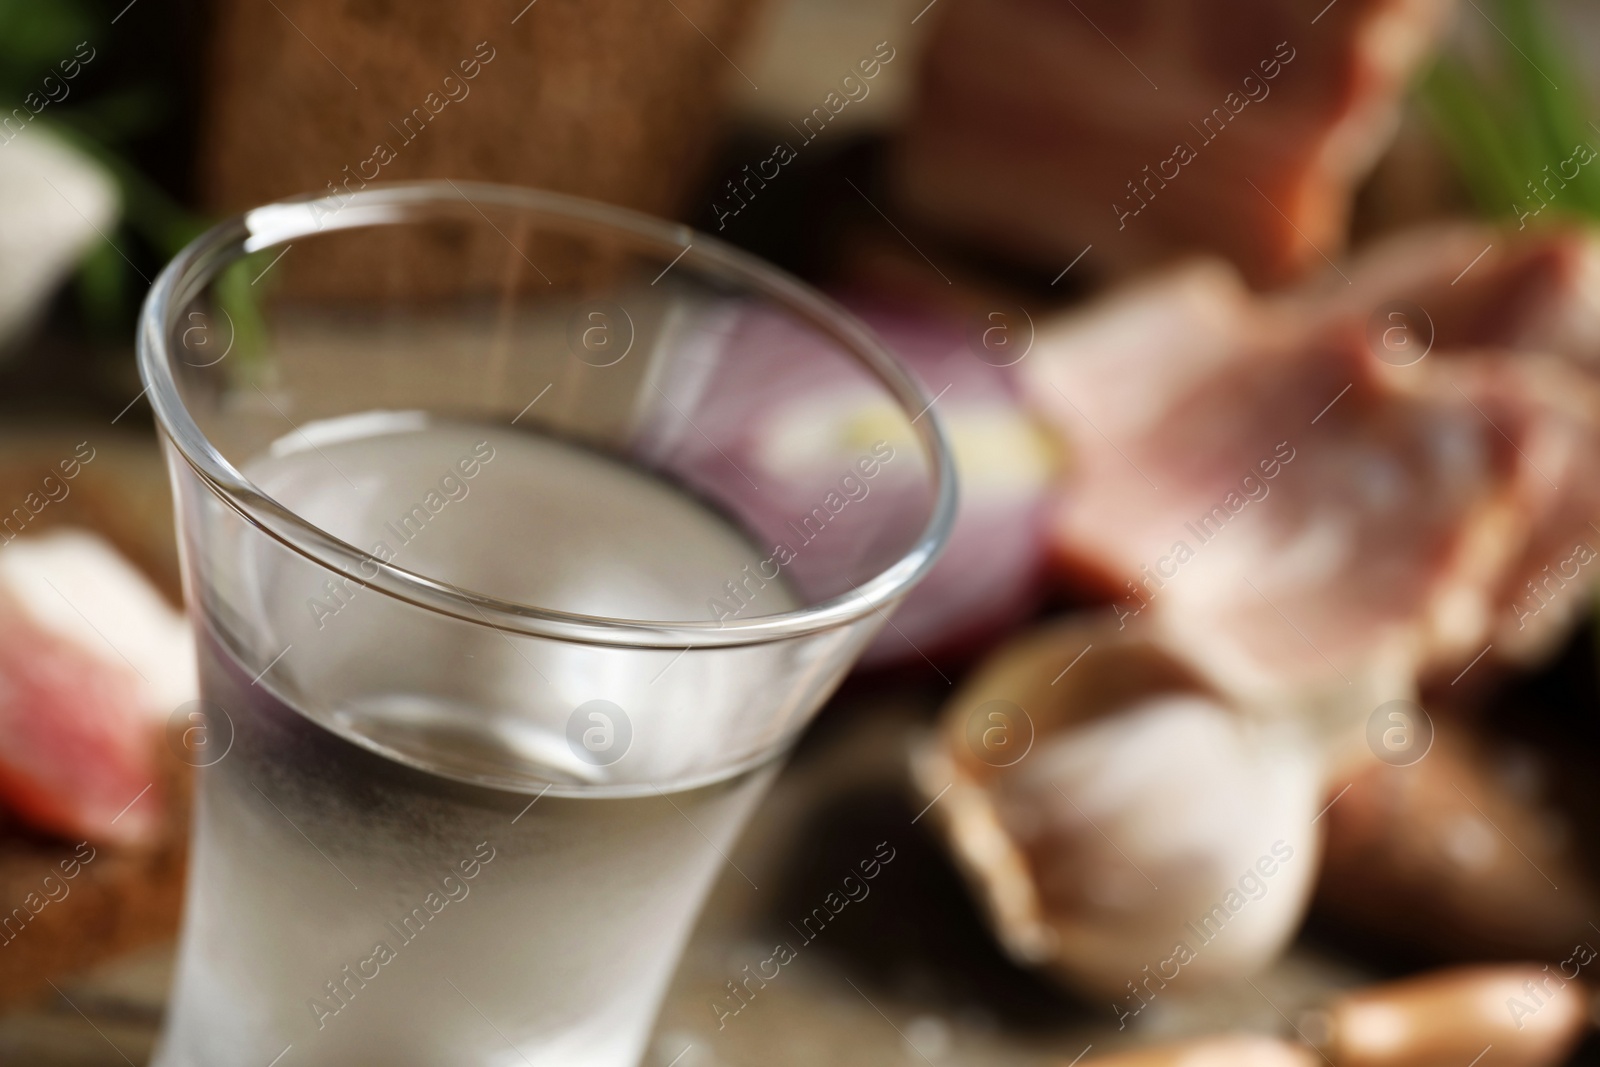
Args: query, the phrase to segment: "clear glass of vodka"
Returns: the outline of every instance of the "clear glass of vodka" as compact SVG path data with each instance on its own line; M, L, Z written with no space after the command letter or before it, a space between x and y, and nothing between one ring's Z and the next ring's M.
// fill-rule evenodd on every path
M941 548L954 514L953 470L928 398L866 330L825 298L754 258L679 226L554 193L444 181L368 188L265 206L220 225L185 250L156 281L139 328L139 366L168 448L191 617L198 636L205 721L187 902L172 1003L156 1062L164 1067L495 1065L627 1067L639 1061L655 1011L703 897L784 751Z

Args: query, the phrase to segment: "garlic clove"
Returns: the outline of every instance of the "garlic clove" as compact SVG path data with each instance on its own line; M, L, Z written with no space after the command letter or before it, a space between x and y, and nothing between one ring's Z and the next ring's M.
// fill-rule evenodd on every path
M925 746L916 759L916 781L928 800L943 795L935 816L1005 946L1018 961L1044 966L1084 993L1112 996L1114 1012L1125 1021L1169 988L1250 973L1277 956L1297 928L1313 884L1321 844L1315 818L1321 795L1320 767L1293 720L1244 717L1171 652L1100 621L1047 627L999 651L947 705L938 745Z
M1574 944L1595 937L1589 923L1600 908L1600 899L1578 847L1583 838L1547 803L1542 803L1503 771L1505 751L1454 718L1435 715L1431 745L1422 759L1400 767L1374 762L1349 777L1331 779L1330 794L1343 792L1320 821L1326 831L1326 849L1316 904L1318 911L1357 931L1444 959L1530 957L1559 960L1571 954Z
M1138 1050L1085 1060L1079 1067L1310 1067L1321 1062L1316 1053L1306 1047L1267 1037L1239 1035L1204 1039L1178 1044Z
M1323 1051L1337 1067L1512 1067L1551 1067L1564 1061L1587 1027L1584 985L1549 967L1521 964L1456 968L1358 990L1333 1001L1315 1026L1324 1033Z

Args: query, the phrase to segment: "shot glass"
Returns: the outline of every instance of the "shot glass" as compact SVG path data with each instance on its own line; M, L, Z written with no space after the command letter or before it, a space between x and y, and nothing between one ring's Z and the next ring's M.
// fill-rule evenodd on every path
M156 1062L164 1067L498 1064L628 1067L639 1060L661 997L711 881L732 868L729 850L788 747L942 547L956 503L951 461L927 395L866 330L826 298L756 259L682 227L573 197L500 186L438 181L265 205L216 227L180 254L154 284L139 327L139 366L167 446L208 731L176 978Z

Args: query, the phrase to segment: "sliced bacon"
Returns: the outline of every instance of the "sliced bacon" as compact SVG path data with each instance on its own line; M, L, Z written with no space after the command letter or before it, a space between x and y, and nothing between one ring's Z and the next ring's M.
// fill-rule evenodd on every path
M1319 12L1267 0L1083 0L1068 5L1037 0L944 0L929 16L938 19L923 67L912 118L899 143L894 175L903 204L929 224L1046 264L1064 264L1092 244L1090 266L1124 272L1189 251L1228 256L1255 284L1277 284L1321 265L1344 244L1353 190L1393 135L1400 95L1455 5L1449 0L1341 0Z
M1414 343L1427 346L1428 357L1416 366L1394 372L1464 398L1516 451L1514 480L1503 488L1505 537L1521 544L1492 599L1494 622L1488 635L1497 656L1527 661L1551 649L1585 605L1583 590L1594 581L1586 566L1600 547L1600 487L1589 474L1600 461L1600 237L1581 226L1519 230L1459 223L1425 228L1380 242L1361 256L1348 272L1351 285L1315 287L1294 302L1302 313L1332 328L1354 329L1364 320L1373 340L1373 317L1399 316Z
M136 571L95 535L77 531L62 531L17 539L0 548L0 801L31 826L68 837L117 844L144 844L161 830L162 800L156 759L162 721L185 700L193 699L194 663L186 624Z
M1365 250L1346 271L1347 279L1331 279L1307 292L1308 311L1323 316L1364 318L1397 301L1408 301L1424 311L1426 319L1416 325L1431 332L1433 349L1441 353L1464 349L1494 348L1555 354L1600 374L1600 240L1593 231L1578 226L1521 230L1465 223L1421 227L1386 239Z
M1512 474L1500 488L1499 513L1486 526L1484 537L1497 539L1506 557L1488 594L1489 626L1480 647L1492 647L1495 658L1517 662L1537 661L1553 651L1589 606L1589 592L1600 572L1600 483L1593 475L1600 466L1600 384L1559 358L1533 353L1443 354L1430 375L1467 399L1489 427L1513 447Z
M1433 656L1460 653L1484 631L1484 591L1495 579L1479 534L1516 459L1514 451L1460 395L1409 385L1371 355L1358 332L1308 330L1276 304L1254 302L1237 279L1212 266L1176 272L1116 298L1041 335L1036 357L1023 367L1028 396L1070 443L1077 464L1064 485L1056 516L1057 541L1068 561L1113 578L1119 617L1154 619L1206 654L1197 657L1233 685L1249 691L1314 678L1348 680L1379 663L1397 681Z
M28 824L68 836L85 836L100 841L130 842L148 838L159 826L158 805L143 801L128 807L155 779L154 744L157 738L138 702L138 679L131 669L38 626L12 603L3 615L4 638L0 642L0 800Z
M1213 669L1243 688L1296 683L1320 674L1343 683L1374 668L1393 680L1465 663L1491 647L1495 658L1527 663L1551 651L1584 609L1600 553L1600 407L1600 239L1583 229L1529 232L1460 225L1434 228L1384 242L1350 265L1346 281L1321 281L1282 296L1258 297L1219 263L1191 265L1122 290L1042 331L1034 357L1019 367L1027 397L1069 444L1075 460L1056 509L1056 543L1067 572L1114 600L1123 619L1154 620L1200 650Z

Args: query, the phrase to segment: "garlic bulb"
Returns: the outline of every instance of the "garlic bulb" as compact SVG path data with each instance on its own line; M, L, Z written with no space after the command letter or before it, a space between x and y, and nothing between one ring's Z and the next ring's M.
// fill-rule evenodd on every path
M984 900L1001 940L1018 960L1044 965L1084 992L1114 997L1114 1011L1125 1021L1168 990L1252 972L1279 954L1298 926L1314 881L1321 847L1316 819L1322 790L1319 761L1292 719L1245 717L1205 685L1168 650L1128 637L1111 625L1051 627L1001 651L948 706L938 744L925 747L917 757L917 782L928 798L950 791L936 808L958 859Z

